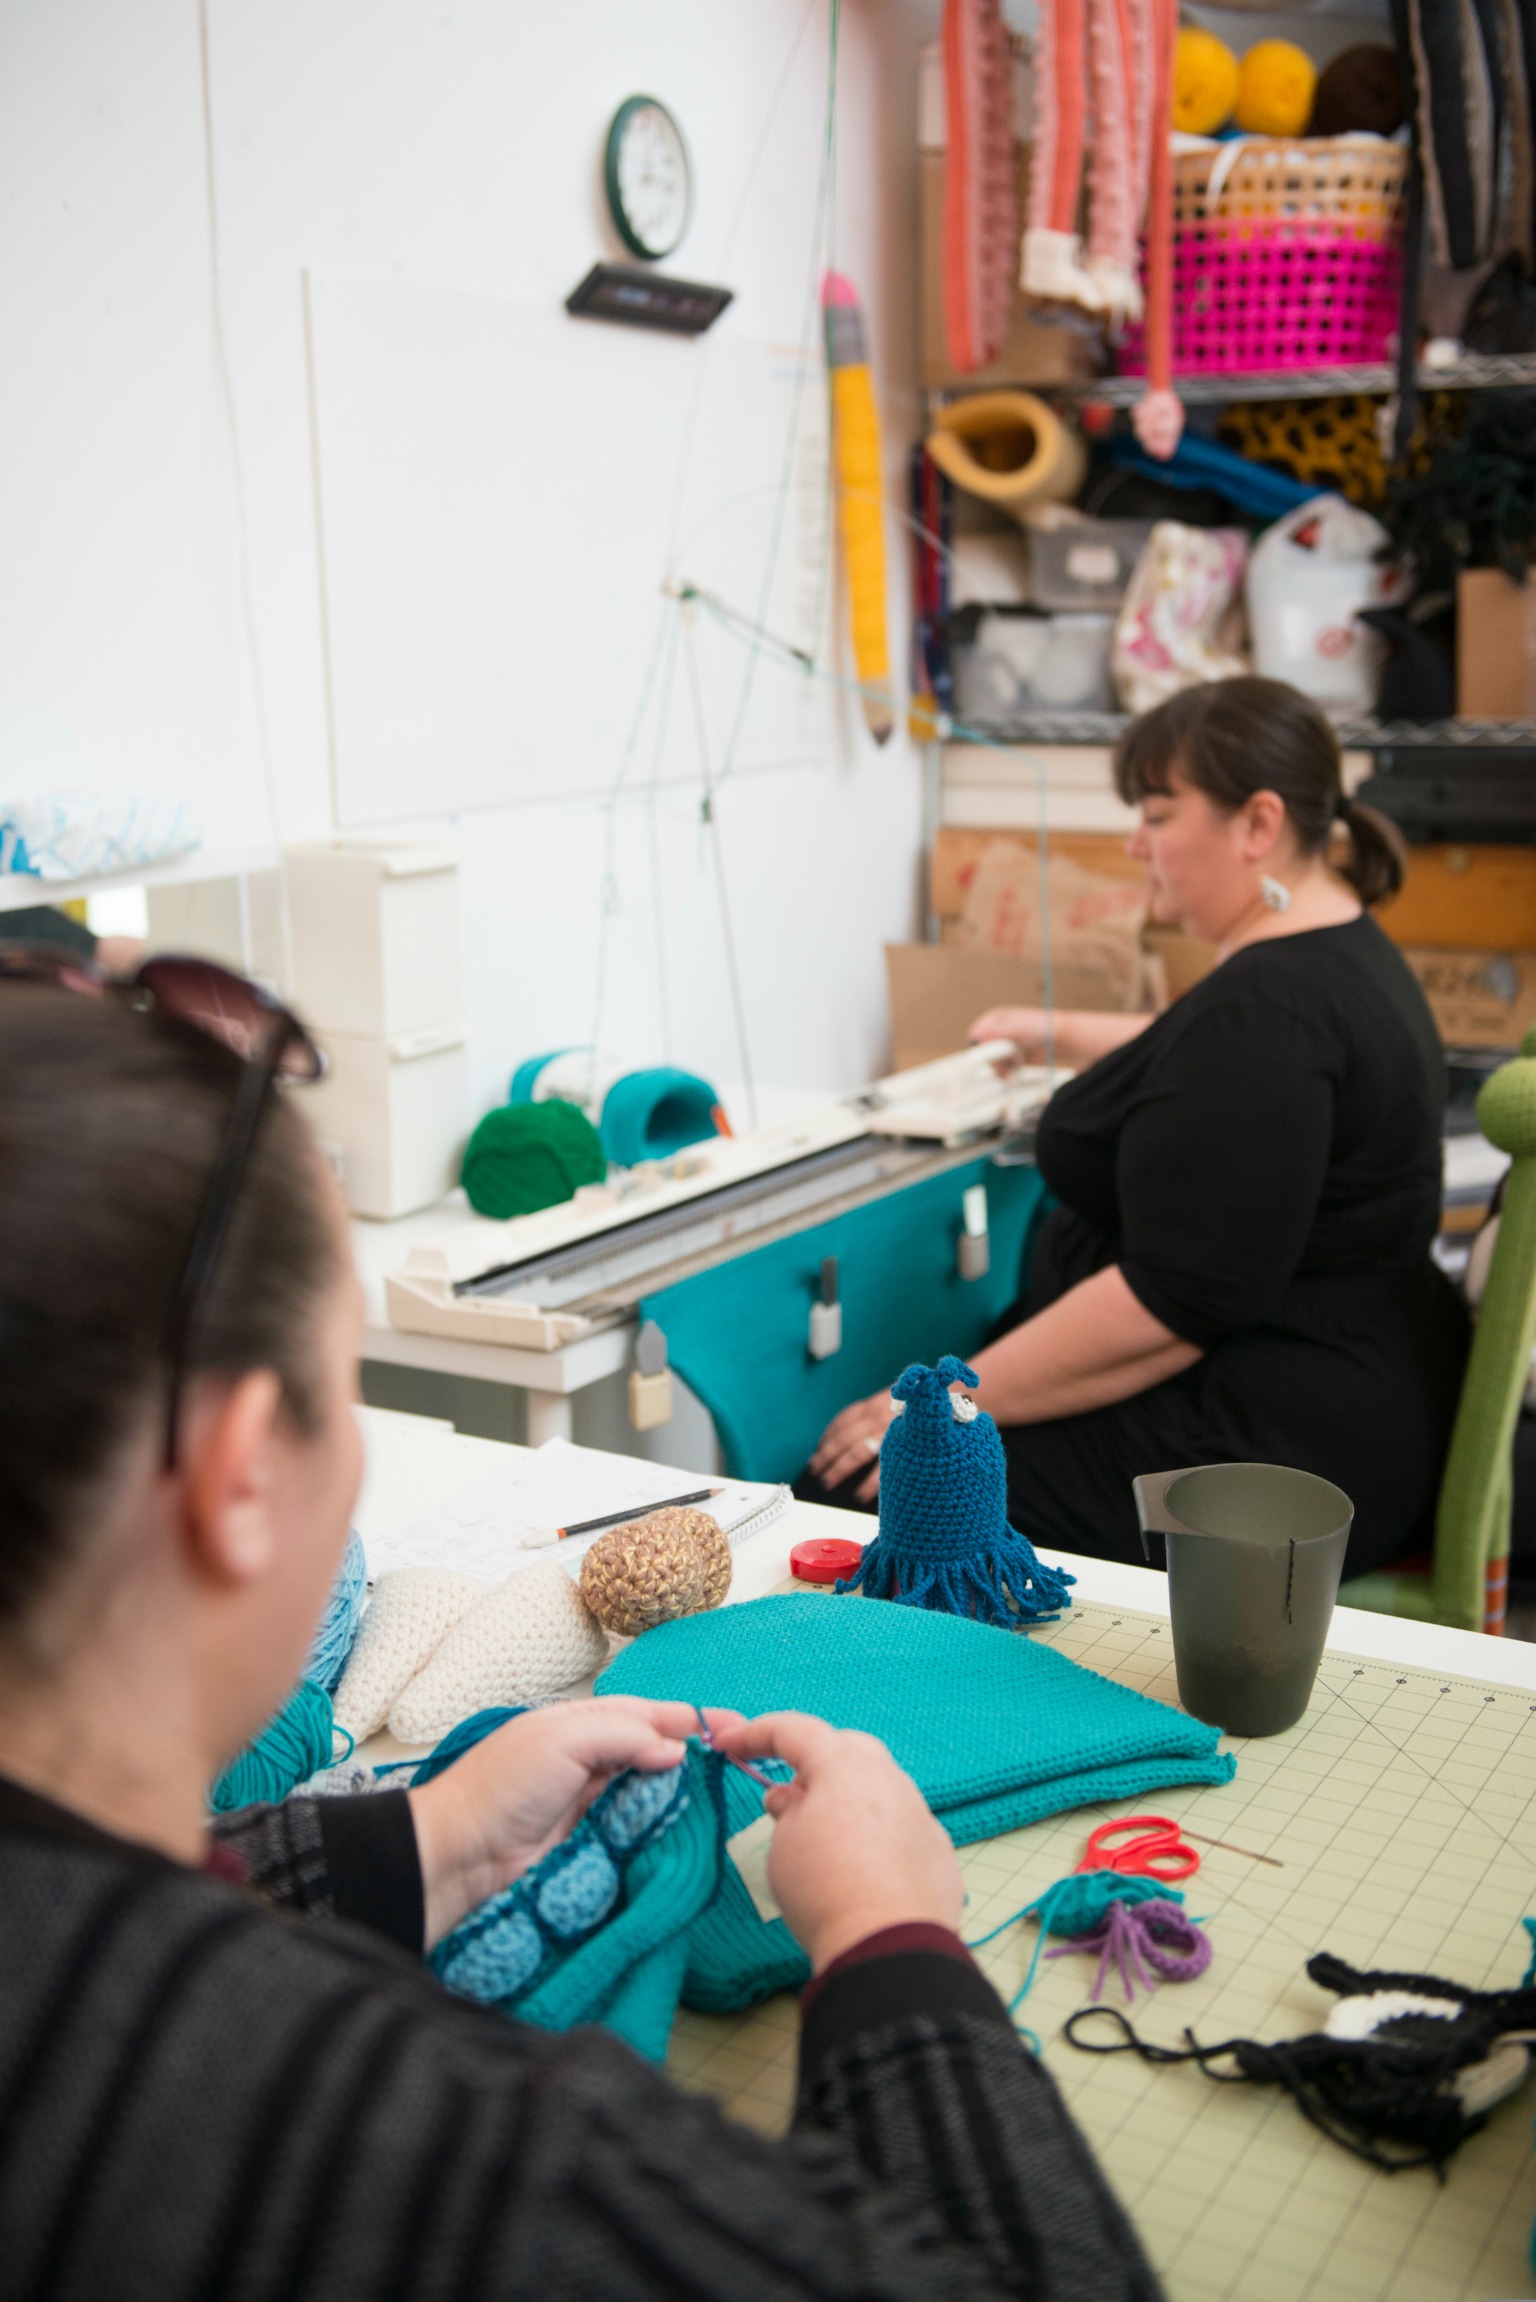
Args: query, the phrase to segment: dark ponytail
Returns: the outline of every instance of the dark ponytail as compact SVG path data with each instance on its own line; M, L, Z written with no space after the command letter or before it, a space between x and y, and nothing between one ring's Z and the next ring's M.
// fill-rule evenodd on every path
M1399 832L1383 815L1344 796L1340 750L1333 728L1316 703L1285 683L1250 675L1182 689L1132 723L1122 738L1114 762L1115 783L1122 800L1134 805L1150 794L1169 792L1174 772L1227 812L1234 812L1260 791L1272 791L1282 800L1298 844L1307 855L1324 855L1336 838L1343 851L1329 860L1367 907L1398 893L1404 879L1406 854Z
M87 1547L93 1522L130 1449L165 1413L168 1315L241 1072L236 1055L186 1026L50 987L11 983L0 988L0 1639L14 1634L39 1596ZM316 1155L301 1115L276 1094L266 1111L206 1298L187 1344L189 1374L234 1377L259 1367L277 1373L288 1418L303 1433L320 1424L314 1317L338 1263Z
M1406 874L1406 850L1400 830L1378 810L1342 797L1336 813L1348 838L1349 854L1335 861L1334 867L1368 908L1398 894Z

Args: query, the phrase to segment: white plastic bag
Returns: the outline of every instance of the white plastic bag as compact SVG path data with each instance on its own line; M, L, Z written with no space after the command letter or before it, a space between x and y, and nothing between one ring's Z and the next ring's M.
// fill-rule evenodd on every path
M1334 493L1311 498L1268 528L1253 547L1247 575L1247 601L1255 671L1287 682L1332 710L1369 711L1375 706L1386 654L1380 637L1357 621L1360 610L1387 604L1402 590L1401 579L1375 556L1390 540L1381 524Z
M1132 576L1116 626L1112 670L1123 704L1133 715L1146 711L1184 687L1242 674L1248 665L1220 645L1219 632L1242 584L1247 546L1241 531L1196 529L1173 521L1158 521Z
M0 803L0 872L26 874L46 880L67 880L164 863L196 848L201 842L201 830L190 808L181 800L158 794L63 788L27 795Z

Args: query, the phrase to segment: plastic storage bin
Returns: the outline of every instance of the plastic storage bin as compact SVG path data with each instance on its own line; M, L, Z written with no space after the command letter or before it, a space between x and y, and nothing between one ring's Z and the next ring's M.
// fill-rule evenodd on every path
M1176 155L1174 163L1173 364L1175 376L1273 371L1387 360L1393 353L1398 325L1409 151L1394 141L1365 135L1292 139L1251 137ZM1145 370L1144 331L1127 329L1119 363L1126 374Z
M990 613L980 617L973 643L954 647L956 716L962 721L999 722L1035 712L1102 712L1114 709L1110 670L1115 618L1109 613L1069 613L1042 615Z
M464 1028L454 1025L395 1039L327 1030L318 1033L328 1059L327 1076L295 1098L328 1152L335 1156L348 1204L356 1214L385 1221L430 1206L456 1185L468 1126L468 1078Z
M1041 609L1072 612L1117 611L1151 533L1151 521L1094 519L1055 530L1036 530L1029 534L1030 598Z
M292 988L296 1006L319 1029L402 1041L426 1030L461 1024L464 1007L458 852L451 847L362 841L338 841L295 846L285 852L294 977Z

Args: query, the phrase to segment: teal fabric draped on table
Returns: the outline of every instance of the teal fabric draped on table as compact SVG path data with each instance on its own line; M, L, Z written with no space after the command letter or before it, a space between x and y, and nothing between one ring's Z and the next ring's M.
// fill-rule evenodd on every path
M711 1412L730 1474L753 1480L787 1481L800 1473L827 1423L848 1403L892 1382L908 1363L973 1353L1019 1292L1025 1249L1047 1194L1034 1166L1001 1167L983 1156L704 1271L642 1300L641 1317L656 1321L667 1338L671 1365ZM990 1267L986 1277L966 1282L956 1269L963 1194L983 1182L989 1202ZM843 1331L841 1349L821 1362L807 1348L809 1311L818 1294L822 1261L838 1258Z

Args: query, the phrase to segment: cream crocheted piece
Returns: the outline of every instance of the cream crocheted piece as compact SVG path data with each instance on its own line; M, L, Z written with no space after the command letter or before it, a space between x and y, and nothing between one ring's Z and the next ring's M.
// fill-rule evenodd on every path
M438 1568L408 1566L379 1576L334 1700L334 1720L359 1744L383 1727L395 1703L486 1586L466 1575Z
M559 1692L594 1671L607 1659L608 1641L562 1566L551 1561L526 1568L480 1595L446 1634L434 1655L395 1702L389 1715L390 1732L407 1745L433 1742L479 1709L534 1700Z

